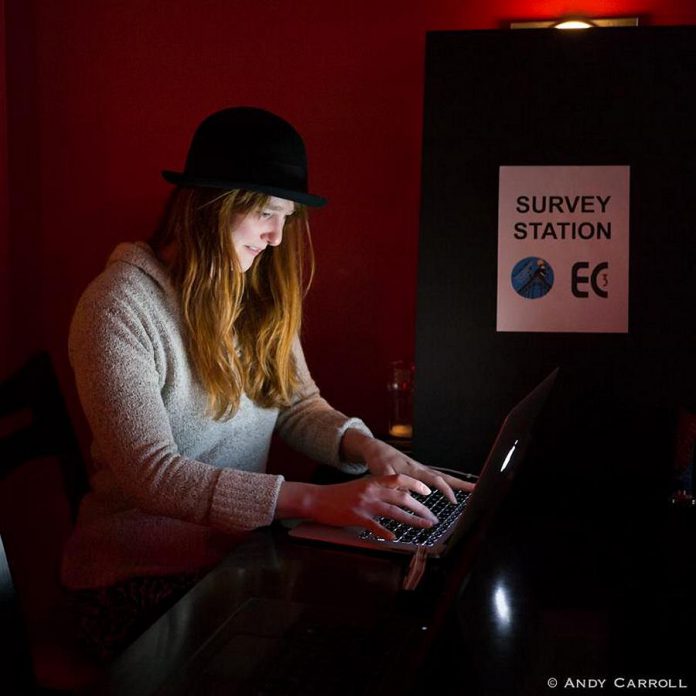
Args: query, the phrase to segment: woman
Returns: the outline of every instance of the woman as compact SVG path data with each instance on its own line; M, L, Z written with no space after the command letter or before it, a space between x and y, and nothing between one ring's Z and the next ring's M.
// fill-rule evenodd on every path
M201 571L218 562L243 531L270 524L274 518L308 518L335 525L360 525L388 539L392 535L374 519L377 514L427 528L437 520L409 492L427 493L435 485L452 498L452 487L470 486L426 468L373 437L365 425L332 409L320 396L306 366L299 340L305 267L311 265L306 207L323 205L325 200L308 192L304 142L291 125L268 111L248 107L222 110L208 117L194 133L184 173L162 172L166 180L176 185L159 227L149 243L119 244L102 274L84 291L71 325L69 349L80 397L94 436L92 489L81 505L79 519L64 556L63 581L68 588L81 590L82 604L98 618L88 630L105 652L113 651L196 580ZM273 431L306 455L349 472L373 474L344 484L323 486L294 482L264 472Z

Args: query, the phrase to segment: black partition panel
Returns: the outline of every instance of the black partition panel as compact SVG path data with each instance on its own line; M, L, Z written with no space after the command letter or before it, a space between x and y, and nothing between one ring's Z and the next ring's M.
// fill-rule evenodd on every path
M590 480L655 478L656 485L666 484L671 463L676 409L682 403L696 403L696 33L693 27L562 30L431 32L427 39L421 222L419 257L414 435L415 456L426 463L476 471L480 467L502 418L513 403L554 367L561 366L560 380L539 431L537 456L548 463L548 472L573 472ZM630 165L629 333L500 333L496 331L498 178L501 165Z

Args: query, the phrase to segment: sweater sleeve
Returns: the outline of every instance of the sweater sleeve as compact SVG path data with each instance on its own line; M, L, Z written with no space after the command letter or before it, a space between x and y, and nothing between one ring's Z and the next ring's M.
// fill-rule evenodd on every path
M99 464L110 469L126 499L135 507L149 514L166 516L230 532L267 525L272 521L282 477L267 474L218 468L182 455L175 441L161 393L164 382L162 373L166 366L158 365L156 354L142 318L130 303L118 296L108 296L93 287L85 293L76 310L70 330L69 352L82 405L94 437L94 451L99 453Z
M290 446L317 461L337 468L347 473L363 474L368 468L363 464L340 461L340 442L346 430L354 427L372 438L372 433L362 420L348 417L330 406L321 396L318 388L310 374L299 339L297 337L293 348L300 384L292 404L280 412L275 430Z

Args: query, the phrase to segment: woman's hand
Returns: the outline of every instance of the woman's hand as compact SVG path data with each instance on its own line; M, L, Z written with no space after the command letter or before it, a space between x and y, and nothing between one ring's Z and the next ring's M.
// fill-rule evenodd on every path
M453 489L459 489L470 492L474 488L473 484L426 467L396 449L381 441L370 437L355 429L348 429L344 435L342 442L342 452L349 461L364 461L373 475L380 476L395 474L404 474L413 479L423 482L432 488L438 488L452 503L456 502Z
M456 502L453 489L471 491L475 485L424 466L392 447L355 429L348 429L342 439L342 456L350 461L365 461L371 475L347 483L321 486L310 484L284 481L281 487L276 508L276 518L307 518L318 522L335 526L360 526L385 539L393 539L394 535L380 524L375 518L380 515L415 527L428 528L439 521L426 507L411 496L411 492L429 496L432 487L437 488L452 502Z
M431 491L424 483L403 474L389 474L381 476L369 476L345 483L332 485L318 485L284 481L281 487L276 508L276 518L293 517L308 518L318 522L335 526L360 526L385 539L393 539L394 535L380 524L374 517L382 516L420 528L428 528L437 523L437 518L423 505L410 495L411 491L427 496Z

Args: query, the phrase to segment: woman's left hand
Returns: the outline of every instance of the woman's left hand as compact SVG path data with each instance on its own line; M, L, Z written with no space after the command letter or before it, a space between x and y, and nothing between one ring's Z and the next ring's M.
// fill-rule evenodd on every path
M429 487L439 489L452 503L456 502L453 489L460 489L466 491L472 491L475 485L430 468L414 460L385 442L369 437L361 432L354 429L348 429L344 435L342 445L343 452L353 461L357 459L363 459L371 474L378 476L397 474L405 474L424 483Z

